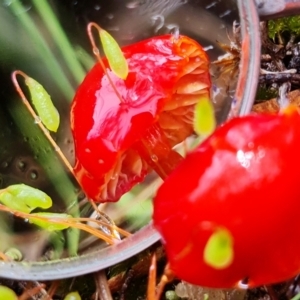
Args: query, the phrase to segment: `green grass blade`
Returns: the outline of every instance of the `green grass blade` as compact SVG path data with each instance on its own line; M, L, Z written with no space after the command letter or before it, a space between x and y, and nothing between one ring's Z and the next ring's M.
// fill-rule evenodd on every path
M37 47L41 50L38 52L46 66L45 72L48 72L52 76L61 92L65 97L66 99L71 100L74 94L74 90L71 84L61 68L55 57L49 48L46 42L37 27L32 20L28 14L23 12L24 8L19 0L16 0L11 3L10 8L15 15L18 15L18 19L24 27L28 33L31 38L31 41L27 41L32 43L33 47ZM21 11L24 13L19 13Z
M49 6L49 1L43 0L33 0L33 3L39 13L45 24L51 34L53 39L56 43L57 47L60 49L61 53L69 68L78 86L82 81L85 76L85 72L83 68L76 58L76 54L73 47L70 43L68 39L54 13L50 5Z

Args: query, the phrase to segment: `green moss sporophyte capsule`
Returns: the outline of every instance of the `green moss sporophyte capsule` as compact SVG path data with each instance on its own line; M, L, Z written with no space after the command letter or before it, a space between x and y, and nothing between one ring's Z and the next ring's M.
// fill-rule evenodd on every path
M47 92L42 85L32 78L27 76L25 78L25 82L28 87L30 91L32 103L35 108L40 119L47 129L51 131L56 132L59 126L60 121L60 117L58 112L53 103L50 96Z
M102 29L101 31L100 29L100 37L103 49L109 63L109 65L112 71L119 77L123 79L126 79L128 75L128 64L126 59L124 56L120 47L113 37L106 31Z

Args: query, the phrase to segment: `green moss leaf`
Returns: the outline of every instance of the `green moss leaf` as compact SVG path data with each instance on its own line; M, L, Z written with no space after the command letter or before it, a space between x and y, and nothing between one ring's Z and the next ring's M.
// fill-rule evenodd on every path
M210 266L216 269L223 269L228 267L232 263L234 258L233 241L234 241L230 231L224 228L218 228L210 237L207 242L204 249L203 258L205 263Z
M268 36L273 40L275 39L276 35L286 29L286 26L284 20L280 19L276 20L272 20L268 21Z
M286 22L287 30L291 31L291 32L297 36L300 34L300 16L291 16L286 18Z
M27 213L29 213L36 208L41 208L46 209L52 207L52 199L45 193L35 188L33 188L24 184L15 184L17 185L12 185L0 191L0 202L6 206L12 209Z
M102 29L100 32L100 37L103 49L106 56L108 60L111 70L120 78L125 80L127 78L128 74L128 65L127 61L124 56L122 51L115 39L106 31Z
M276 36L285 32L289 34L293 34L299 37L300 33L300 16L289 16L291 17L286 17L268 21L268 36L272 39L274 40Z

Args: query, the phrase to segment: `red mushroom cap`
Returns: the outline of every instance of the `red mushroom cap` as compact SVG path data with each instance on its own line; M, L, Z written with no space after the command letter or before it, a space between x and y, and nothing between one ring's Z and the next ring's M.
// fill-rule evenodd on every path
M76 161L74 171L81 185L88 197L97 202L116 201L135 184L142 181L150 168L135 146L143 137L146 131L155 124L158 135L164 135L163 139L167 140L170 147L180 142L193 132L192 120L193 116L193 107L201 95L209 96L210 80L208 69L208 59L206 54L197 42L181 35L177 40L171 34L153 38L122 48L124 55L128 62L129 68L129 74L126 80L120 79L110 70L106 59L103 60L107 72L111 78L122 99L118 98L105 73L98 63L92 68L77 91L73 101L71 112L71 125L75 143Z
M154 201L154 224L162 236L171 268L179 278L197 285L218 288L232 288L245 278L250 287L279 282L290 278L300 272L300 240L297 233L300 232L300 225L298 217L300 194L300 177L298 173L300 169L300 115L296 109L290 109L282 115L252 115L233 119L218 129L192 153L188 154L186 158L161 186ZM220 228L228 231L232 238L232 261L224 267L213 266L206 261L204 251L210 238Z

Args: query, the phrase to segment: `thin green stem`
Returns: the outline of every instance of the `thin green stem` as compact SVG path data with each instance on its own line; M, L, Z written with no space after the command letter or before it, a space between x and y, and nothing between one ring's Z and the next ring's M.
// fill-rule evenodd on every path
M300 293L299 293L295 295L291 300L300 300Z
M27 31L30 36L33 47L38 47L41 49L38 52L46 66L48 72L49 72L64 96L71 101L74 93L74 89L66 76L63 71L55 57L49 48L45 40L35 24L30 17L27 12L24 12L24 8L19 0L16 0L11 3L10 8L15 15L18 15L18 19Z
M68 66L78 86L82 81L86 73L83 68L79 62L76 58L76 54L65 33L55 15L48 1L44 0L33 0L33 3L40 15L46 26L50 32L57 46L60 50L62 55Z

